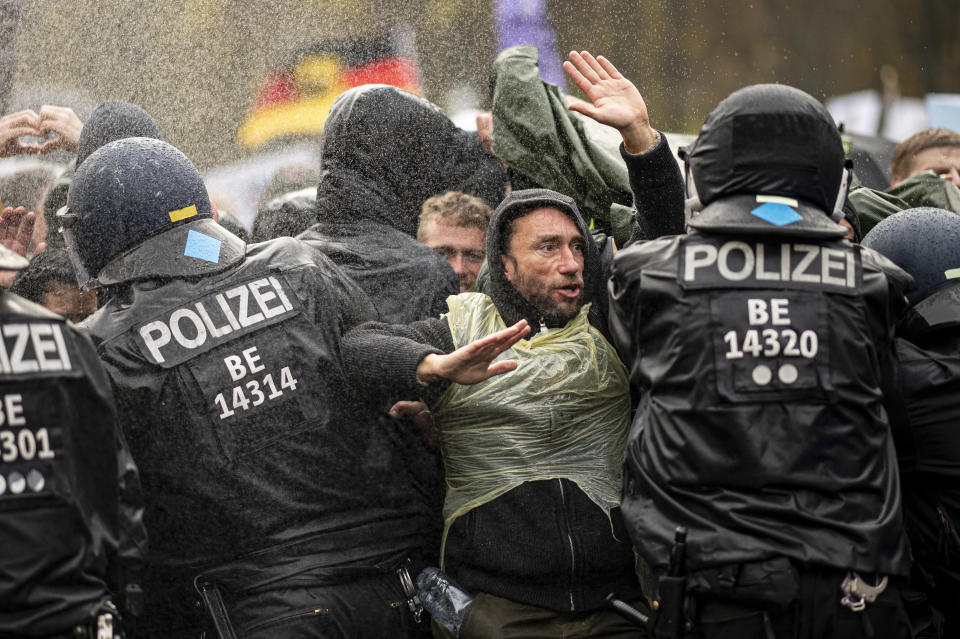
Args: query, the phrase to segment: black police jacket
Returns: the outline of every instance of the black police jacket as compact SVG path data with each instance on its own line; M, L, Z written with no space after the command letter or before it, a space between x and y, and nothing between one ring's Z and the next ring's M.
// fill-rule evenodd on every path
M149 558L148 628L158 634L196 626L191 580L201 571L220 584L237 630L261 622L256 597L263 592L328 584L394 569L418 541L418 523L403 481L404 461L387 434L353 418L359 402L343 381L340 335L357 322L376 317L366 296L325 257L293 237L247 246L207 220L202 230L222 244L201 273L186 271L163 278L140 272L138 280L117 288L111 301L88 321L116 389L118 408L129 426L130 446L140 463L147 502L146 522L154 540ZM153 240L177 247L177 233L196 230L185 224L146 241L135 264L153 262L155 272L170 260L150 260L146 252Z
M918 571L923 578L918 587L931 592L937 606L948 611L952 603L945 604L939 597L951 602L960 590L960 574L953 559L960 550L960 429L960 337L956 334L960 323L960 280L949 280L930 291L909 307L898 325L898 383L895 406L891 412L897 444L904 498L905 523Z
M911 305L899 323L897 332L899 409L893 411L895 431L898 435L898 452L904 481L929 483L931 487L944 482L960 486L960 432L957 428L960 418L960 340L956 333L960 323L960 281L948 280Z
M892 378L894 363L892 325L906 303L902 291L909 277L880 255L840 239L844 229L808 208L801 224L775 225L749 214L756 202L735 202L743 210L734 224L725 224L707 208L700 219L711 221L692 233L631 246L615 257L610 284L612 332L641 395L627 447L622 511L633 542L648 562L661 571L667 567L676 526L687 527L687 567L691 570L781 556L833 567L901 575L908 570L908 552L901 525L901 502L893 441L881 394L885 380Z
M60 317L11 293L0 292L0 557L0 636L41 637L71 633L74 627L89 624L111 599L119 605L124 594L136 584L145 542L137 472L119 430L109 382L91 342Z

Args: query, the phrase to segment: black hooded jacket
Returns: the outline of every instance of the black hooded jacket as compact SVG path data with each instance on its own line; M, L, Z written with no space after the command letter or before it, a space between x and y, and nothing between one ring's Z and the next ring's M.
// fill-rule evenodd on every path
M471 592L482 592L557 611L596 610L604 605L604 597L613 590L628 598L638 598L642 592L634 574L634 554L626 538L614 538L609 518L575 483L565 478L526 482L494 500L476 508L454 521L446 542L445 565L457 582ZM370 322L353 330L344 340L344 353L350 378L360 387L383 392L385 379L391 388L404 388L407 399L423 395L427 402L447 386L426 389L416 381L416 365L429 353L451 352L455 348L446 318L432 318L402 327ZM487 236L487 259L491 274L490 296L507 326L525 318L536 331L542 325L539 313L519 295L503 275L502 248L505 228L511 221L541 206L558 208L574 221L587 241L584 262L584 303L592 302L597 310L604 296L598 251L572 199L552 191L534 189L514 192L493 214ZM603 322L601 311L593 310L590 321Z
M349 90L337 98L326 121L321 140L321 173L316 202L317 224L298 237L322 251L349 274L370 297L384 322L403 323L436 316L443 311L445 296L459 292L459 281L443 257L415 240L422 203L431 196L453 189L477 195L494 206L500 201L506 180L502 165L483 151L478 135L459 130L436 106L413 94L394 87L369 85Z

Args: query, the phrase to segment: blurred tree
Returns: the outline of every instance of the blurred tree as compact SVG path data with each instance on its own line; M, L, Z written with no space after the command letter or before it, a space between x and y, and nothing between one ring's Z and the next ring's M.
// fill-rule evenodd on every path
M444 106L453 88L470 87L483 105L487 100L489 68L495 54L492 21L492 1L416 0L400 3L389 0L187 0L175 3L147 0L0 0L19 9L14 88L39 84L89 94L95 102L113 98L136 102L154 115L167 139L187 152L203 170L241 155L234 135L268 70L301 45L408 27L414 38L428 98ZM953 0L603 0L547 0L561 51L586 49L609 56L642 89L657 127L695 132L711 108L732 90L758 81L791 83L822 99L835 94L880 87L879 70L886 63L897 69L903 95L960 91L960 9Z

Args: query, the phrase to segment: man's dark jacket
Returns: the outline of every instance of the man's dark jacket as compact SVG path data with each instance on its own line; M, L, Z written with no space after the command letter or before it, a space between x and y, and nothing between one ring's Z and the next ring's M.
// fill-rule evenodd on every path
M69 636L77 625L87 627L110 599L123 608L128 585L139 584L139 569L145 542L137 472L118 426L109 380L90 341L60 317L15 295L0 292L0 390L3 419L0 423L0 614L0 636L31 637Z
M436 106L413 94L393 87L370 85L346 91L335 101L321 135L321 173L316 202L317 224L299 236L331 258L369 295L383 322L405 323L439 315L447 295L459 293L459 280L442 256L415 240L422 202L449 189L475 194L496 206L504 190L505 173L501 165L483 151L478 135L459 130Z
M676 526L687 527L687 567L691 570L782 557L870 574L905 575L909 557L901 526L900 497L892 437L881 390L895 367L892 327L905 303L902 291L910 278L883 256L840 239L845 230L808 205L802 221L780 226L761 219L767 210L747 195L712 203L696 220L697 231L632 246L616 256L611 283L611 330L641 395L627 449L622 510L636 547L656 570L666 570ZM737 211L733 220L723 212Z
M628 598L640 596L630 544L613 536L609 517L571 480L559 478L528 482L455 520L447 536L445 562L455 579L471 592L486 592L515 601L563 612L593 610L604 606L604 597L613 590ZM441 389L425 389L416 381L415 368L428 353L451 352L455 349L446 319L434 318L403 326L366 324L350 333L344 342L351 379L373 391L387 379L392 386L402 386L412 396L435 396ZM507 326L525 318L536 331L544 322L537 310L524 300L504 277L502 260L504 232L509 222L539 206L551 206L549 200L558 195L550 191L529 189L516 205L499 209L492 218L487 236L487 264L491 272L489 294ZM679 172L665 141L647 155L625 156L636 183L649 188L650 207L643 208L653 216L682 207ZM570 216L588 241L584 267L584 303L593 302L590 322L605 331L604 296L600 258L586 226L569 197L553 203ZM672 221L660 220L650 226L682 229L682 217Z
M227 606L239 631L302 611L263 606L263 601L303 600L303 592L392 571L420 544L418 522L410 516L406 482L394 480L404 461L388 435L353 417L360 402L344 383L340 338L353 324L377 317L365 295L325 257L304 243L289 237L248 246L210 221L200 220L156 235L125 257L141 267L137 280L117 287L110 302L87 321L112 380L136 460L141 460L144 491L149 505L145 519L155 541L150 551L146 636L165 636L197 628L192 579L202 572L223 587ZM167 259L149 259L149 244L190 229L222 241L219 259L199 273L170 273Z

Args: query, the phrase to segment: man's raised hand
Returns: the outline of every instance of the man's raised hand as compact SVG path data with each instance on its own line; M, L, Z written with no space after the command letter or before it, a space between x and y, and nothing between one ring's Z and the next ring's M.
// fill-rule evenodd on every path
M572 99L568 108L620 131L627 151L631 153L641 153L646 151L655 143L656 135L650 124L646 105L641 95L631 81L621 75L614 65L602 56L595 58L588 51L577 52L573 51L569 54L570 60L563 63L564 69L573 82L586 94L590 102Z
M436 382L443 379L465 385L479 383L493 376L515 370L519 364L514 360L506 360L493 363L498 356L529 334L530 328L525 319L512 326L475 341L447 354L428 354L419 364L416 371L418 379L424 383Z

